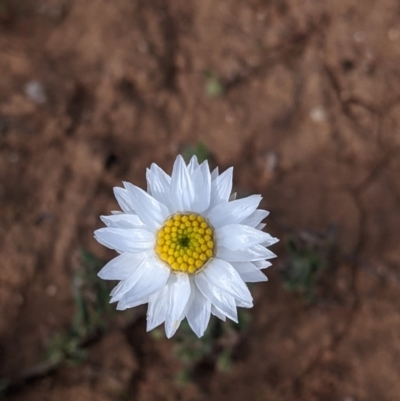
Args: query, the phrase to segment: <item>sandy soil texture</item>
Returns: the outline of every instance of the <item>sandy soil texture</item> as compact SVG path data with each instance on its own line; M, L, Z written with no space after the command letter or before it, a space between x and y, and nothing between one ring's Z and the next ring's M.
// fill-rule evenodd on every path
M65 366L33 382L25 383L6 397L13 401L202 400L259 401L399 401L400 397L400 6L399 0L266 0L183 1L179 0L0 0L0 377L14 378L39 361L53 336L70 324L74 309L71 288L72 275L79 267L77 254L81 247L106 260L114 254L96 244L91 233L101 226L98 216L116 208L111 188L126 180L145 187L145 170L153 161L169 171L176 154L200 141L205 144L215 165L235 167L234 185L240 194L261 193L264 197L262 206L272 212L267 230L282 239L290 233L312 232L323 233L331 227L337 228L337 261L330 275L325 277L318 301L310 305L284 289L278 272L287 255L283 241L273 249L280 256L269 270L269 282L254 286L255 308L249 312L250 324L235 350L234 364L228 373L219 371L211 362L200 365L190 383L183 386L175 381L182 364L173 352L174 342L146 335L143 317L121 330L116 324L103 336L87 346L87 360L73 368ZM220 93L212 92L213 81Z

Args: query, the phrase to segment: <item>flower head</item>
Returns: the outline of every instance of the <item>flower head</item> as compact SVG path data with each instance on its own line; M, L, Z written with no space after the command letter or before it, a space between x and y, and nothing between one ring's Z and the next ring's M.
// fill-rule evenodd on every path
M114 188L114 192L122 212L115 212L110 216L100 217L107 227L95 231L95 239L106 247L116 250L120 255L110 261L99 273L99 277L108 280L121 280L111 293L111 302L118 302L117 309L122 310L148 303L147 324L148 331L165 322L166 337L173 336L185 316L191 328L200 337L205 333L211 313L225 321L226 317L237 322L237 307L253 307L252 297L245 283L268 280L261 270L271 265L267 260L276 256L266 248L279 240L262 231L265 225L260 222L267 216L268 212L257 208L262 198L258 194L237 200L231 195L232 185L232 167L220 174L216 168L211 174L206 160L200 166L195 156L187 166L180 155L175 161L171 177L153 163L147 171L147 192L125 181L124 188Z

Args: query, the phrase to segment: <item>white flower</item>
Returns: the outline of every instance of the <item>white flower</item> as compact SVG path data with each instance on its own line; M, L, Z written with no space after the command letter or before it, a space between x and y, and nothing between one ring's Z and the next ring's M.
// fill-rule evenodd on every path
M114 188L114 192L122 212L115 212L110 216L100 217L107 227L95 231L95 237L99 243L120 253L99 272L99 277L108 280L121 280L111 293L111 302L118 302L117 309L122 310L148 303L147 324L148 331L165 322L165 330L168 338L174 335L182 320L186 317L191 328L200 337L205 333L211 313L225 321L226 317L237 322L237 307L253 307L252 298L245 282L267 281L266 277L260 270L271 265L267 260L277 256L265 247L279 241L261 230L266 226L260 222L268 215L267 211L257 209L262 198L259 194L232 201L232 167L219 175L216 168L211 174L207 161L199 165L197 158L193 157L187 167L182 157L177 156L171 177L153 163L147 171L147 192L125 181L124 188Z

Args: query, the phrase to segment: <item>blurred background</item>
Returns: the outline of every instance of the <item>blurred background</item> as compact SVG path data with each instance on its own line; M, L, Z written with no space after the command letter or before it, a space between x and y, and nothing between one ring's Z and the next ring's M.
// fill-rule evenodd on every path
M256 401L395 401L400 399L400 6L399 0L219 0L0 0L0 398L15 401L207 400ZM162 328L145 333L145 308L116 313L108 304L110 287L95 276L100 267L115 254L95 243L92 231L102 226L98 216L117 208L111 188L126 180L145 188L145 170L153 161L170 173L173 161L179 152L187 158L194 154L223 170L234 165L234 186L240 197L259 192L264 198L262 207L271 211L266 230L282 240L271 249L279 255L267 272L270 281L252 286L256 307L240 312L240 325L212 321L204 339L198 341L184 324L172 340L166 340Z

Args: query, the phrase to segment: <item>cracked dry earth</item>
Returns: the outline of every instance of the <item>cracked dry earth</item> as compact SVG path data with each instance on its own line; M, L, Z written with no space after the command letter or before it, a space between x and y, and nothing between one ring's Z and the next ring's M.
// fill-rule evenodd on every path
M270 281L253 287L256 307L250 311L251 323L232 369L225 373L207 369L186 386L178 386L175 377L181 366L172 351L172 341L155 340L146 334L143 318L124 332L116 328L88 348L87 362L75 368L61 368L57 372L20 388L9 400L141 400L248 400L399 401L400 397L400 5L399 0L340 0L320 2L312 0L185 1L181 0L79 0L0 1L0 377L14 377L38 362L54 333L68 326L73 312L71 281L79 248L84 247L103 259L114 256L91 239L93 230L101 226L98 216L116 208L111 189L125 179L144 187L144 170L153 161L168 170L176 154L187 145L203 141L220 167L235 166L235 186L240 192L264 194L263 206L272 211L268 230L282 239L287 233L304 229L323 233L329 226L337 226L340 257L318 303L308 306L284 289L276 272L286 253L282 242L274 248L279 257L269 272ZM220 98L206 96L204 70L219 75L226 91Z

